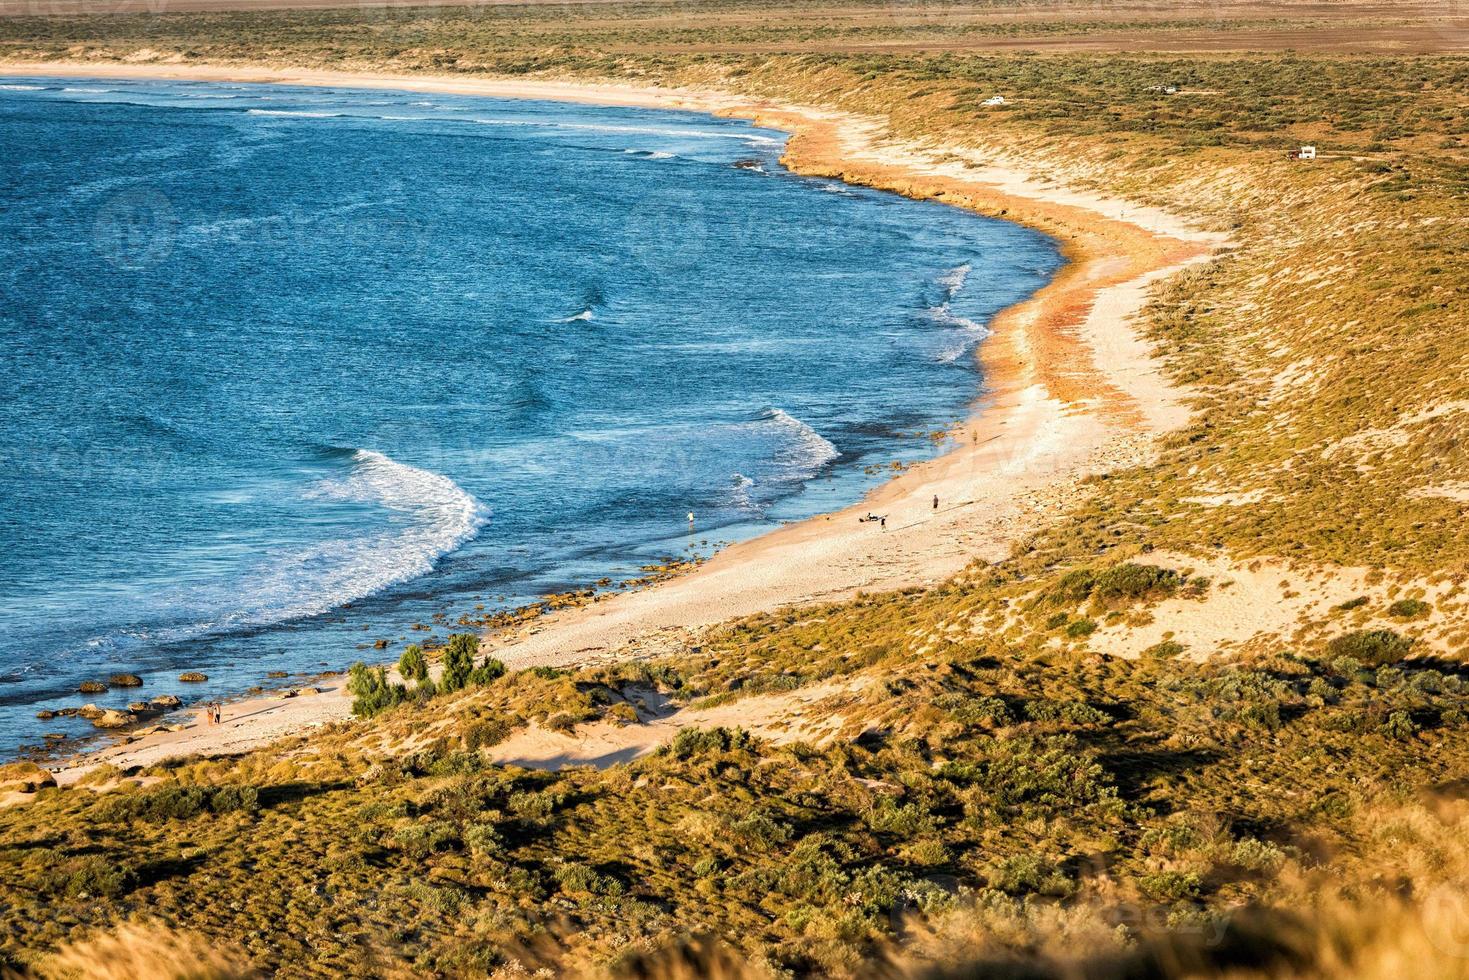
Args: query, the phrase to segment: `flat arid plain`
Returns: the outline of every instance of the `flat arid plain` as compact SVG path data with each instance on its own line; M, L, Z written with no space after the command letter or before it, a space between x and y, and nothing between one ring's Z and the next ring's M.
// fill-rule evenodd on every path
M1469 977L1469 582L1469 12L1456 3L728 3L440 4L0 2L0 76L188 80L390 90L710 112L790 133L782 163L794 173L946 204L1029 226L1055 239L1066 264L1039 292L990 322L971 414L851 508L789 524L623 589L583 589L349 652L364 665L225 703L217 725L192 706L165 715L141 705L106 742L5 765L0 816L0 958L18 976L998 976Z

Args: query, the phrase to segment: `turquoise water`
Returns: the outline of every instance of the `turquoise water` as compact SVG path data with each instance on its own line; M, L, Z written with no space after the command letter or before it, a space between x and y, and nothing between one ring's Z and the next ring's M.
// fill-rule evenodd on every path
M306 671L395 656L419 624L510 605L742 537L856 500L876 480L863 467L933 452L914 432L961 418L983 388L972 354L989 317L1043 285L1061 261L1049 239L1008 223L789 173L778 165L783 134L705 115L389 92L194 83L0 79L0 139L9 160L0 180L0 365L0 749L88 726L33 718L37 708L80 704L76 683L125 669L145 676L144 695L224 696L261 682L268 670ZM178 685L181 669L207 671L208 686ZM382 637L388 653L359 649Z

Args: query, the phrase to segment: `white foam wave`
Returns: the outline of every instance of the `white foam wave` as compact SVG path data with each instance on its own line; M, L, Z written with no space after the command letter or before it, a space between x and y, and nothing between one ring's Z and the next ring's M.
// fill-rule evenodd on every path
M312 118L336 118L344 116L345 113L319 111L297 110L281 110L252 108L245 111L251 115Z
M945 299L937 306L929 308L928 315L936 324L953 332L949 341L938 353L937 358L941 363L953 363L991 333L985 325L953 313L951 306L953 300L964 287L972 268L969 263L964 263L939 276L937 282L943 288Z
M581 321L590 321L594 319L594 309L587 308L576 314L559 319L555 322L562 323L571 323Z
M514 119L491 117L473 118L474 123L495 126L544 128L607 133L649 135L676 138L703 139L737 139L751 144L766 145L780 145L780 139L742 131L703 130L627 125L580 123L552 120Z
M257 628L326 612L431 572L438 560L474 537L489 519L487 508L446 476L400 463L377 451L359 450L352 455L352 469L346 476L322 481L307 492L308 499L369 503L389 512L386 527L362 534L329 539L306 547L268 552L257 566L235 581L215 587L191 589L167 602L181 614L182 625L154 631L134 630L102 642L113 644L143 639L170 642L239 629Z
M287 586L285 593L304 585L293 604L292 617L327 610L430 572L438 559L473 538L488 520L488 513L481 503L446 476L398 462L379 452L359 449L353 456L353 471L344 479L321 482L311 493L315 497L373 503L392 512L391 529L366 536L325 542L284 558L286 567L273 569L266 578Z
M105 94L113 90L104 88L86 87L62 87L63 92L86 94Z
M828 440L806 423L778 408L774 408L766 421L778 428L789 437L789 446L776 451L776 461L789 478L808 478L840 456L840 451Z
M0 84L0 90L11 91L39 91L44 90L42 86L35 85L15 84Z
M754 480L740 473L735 473L730 493L731 502L737 509L756 514L763 514L763 509L752 499L750 491L756 485Z
M966 262L938 277L939 284L944 287L947 298L952 299L963 287L971 271L971 265Z

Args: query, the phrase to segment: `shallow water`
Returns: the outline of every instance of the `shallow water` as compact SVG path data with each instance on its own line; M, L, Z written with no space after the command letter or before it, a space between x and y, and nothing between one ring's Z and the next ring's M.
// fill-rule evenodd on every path
M1054 244L1034 232L943 207L792 175L778 165L783 134L695 114L388 92L223 84L0 79L0 139L9 161L0 178L0 495L0 749L89 726L33 718L37 708L135 699L139 692L79 697L78 681L126 669L145 676L144 695L221 696L261 682L267 670L305 671L395 655L406 641L447 634L409 628L636 571L661 556L694 553L853 501L879 478L863 469L934 452L916 433L961 418L982 388L971 353L991 315L1036 290L1060 264ZM206 670L209 685L178 685L180 669ZM388 653L359 649L383 637Z

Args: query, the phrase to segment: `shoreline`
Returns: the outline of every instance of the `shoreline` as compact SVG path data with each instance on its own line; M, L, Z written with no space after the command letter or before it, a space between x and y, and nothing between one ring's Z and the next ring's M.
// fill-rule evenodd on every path
M1175 216L1112 198L1040 183L1019 170L985 161L954 163L955 148L920 146L884 139L880 120L723 93L587 82L533 81L166 64L0 63L0 73L31 76L255 82L400 90L705 112L743 119L790 134L782 161L791 171L943 203L1037 228L1057 240L1067 264L1029 299L996 315L978 353L985 384L948 452L902 472L853 505L733 545L687 575L534 620L488 637L488 647L512 668L591 663L674 652L703 630L732 618L790 605L839 600L858 593L937 584L975 560L1003 559L1014 542L1085 493L1081 477L1147 460L1152 438L1187 424L1189 412L1126 321L1144 305L1152 282L1210 256L1223 236L1189 229ZM57 779L69 784L97 765L144 766L177 756L234 754L352 716L344 677L312 697L243 699L227 704L223 725L156 734L63 760ZM892 518L884 531L856 519L869 511Z

